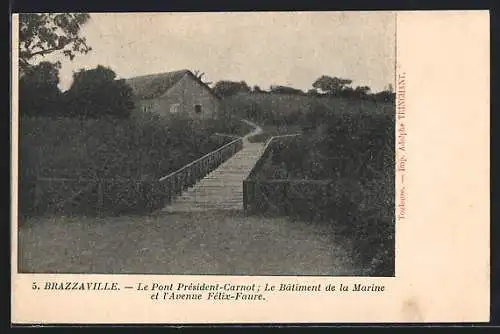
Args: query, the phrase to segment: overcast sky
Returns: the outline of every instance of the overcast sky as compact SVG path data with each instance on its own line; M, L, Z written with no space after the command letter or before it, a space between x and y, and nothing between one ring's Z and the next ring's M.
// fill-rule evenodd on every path
M108 13L91 14L91 20L83 27L82 34L93 49L89 54L77 56L73 61L64 60L61 72L61 89L67 89L71 83L72 72L82 68L93 68L100 64L110 67L122 78L182 69L199 70L206 73L205 80L216 82L222 80L246 81L250 86L257 85L266 90L271 85L284 85L306 90L311 88L312 82L322 74L353 79L353 86L368 85L375 91L380 91L394 81L395 14L387 12L303 12L222 13Z

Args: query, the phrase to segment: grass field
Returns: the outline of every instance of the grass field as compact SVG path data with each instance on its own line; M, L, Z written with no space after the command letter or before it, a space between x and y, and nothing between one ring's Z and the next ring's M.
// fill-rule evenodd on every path
M356 267L352 260L351 247L343 238L337 238L331 226L319 225L282 218L245 217L241 212L212 212L142 216L126 216L110 218L63 217L33 218L19 228L18 248L19 252L18 261L20 272L45 273L186 274L280 275L363 275L368 273Z

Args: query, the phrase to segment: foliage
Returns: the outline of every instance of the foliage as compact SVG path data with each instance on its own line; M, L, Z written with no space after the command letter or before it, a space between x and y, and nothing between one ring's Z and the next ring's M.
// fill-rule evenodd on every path
M126 178L134 180L151 180L158 179L232 140L230 137L213 136L214 132L229 133L233 131L246 131L235 120L206 122L200 122L184 119L165 119L152 113L142 113L126 119L112 118L88 119L72 118L20 117L19 165L20 177L20 203L22 212L28 212L32 201L35 180L37 176L68 178L88 178L92 179L111 178Z
M280 85L271 85L269 91L262 91L259 86L255 86L251 93L264 93L272 95L292 95L316 97L336 97L354 100L369 100L377 102L395 103L395 95L392 90L392 85L389 84L385 90L377 93L372 93L370 86L361 86L351 87L352 80L333 76L322 75L313 82L312 88L305 92L299 89L292 87ZM243 81L239 83L235 82L218 82L217 89L223 91L222 96L228 97L243 93L249 93L250 89Z
M270 87L270 92L276 94L288 94L303 95L304 93L302 90L296 89L292 87L278 85L274 85Z
M99 65L97 68L88 70L83 69L73 74L73 82L71 87L64 95L67 110L70 115L82 117L100 117L104 115L118 117L128 117L134 108L132 89L126 84L125 80L116 80L116 75L114 71L109 68Z
M20 104L19 108L22 115L39 115L50 116L55 115L58 109L61 98L61 93L58 87L59 81L59 65L48 62L42 62L37 65L31 66L27 68L25 74L19 79L19 100Z
M214 126L181 119L167 121L153 114L141 114L128 119L85 119L62 118L53 120L41 118L24 118L21 123L21 142L29 151L26 155L36 159L35 164L40 175L63 177L93 177L106 178L119 177L139 179L145 175L151 175L158 178L180 167L203 154L208 153L220 144L210 136Z
M370 87L366 86L357 86L354 90L354 92L360 95L360 96L367 95L370 93Z
M371 96L375 101L378 101L388 103L395 103L395 93L394 93L390 90L386 90L381 92L376 93Z
M213 83L210 81L206 81L202 78L205 76L205 72L201 72L200 70L194 70L193 73L195 76L197 78L205 84L207 85L211 85Z
M290 179L333 180L334 186L324 191L315 200L308 204L308 210L294 210L294 214L304 215L303 218L332 222L339 234L349 239L356 245L355 250L357 260L364 265L372 268L374 275L392 275L394 268L394 133L394 105L391 112L382 113L360 108L346 112L332 112L325 108L317 108L311 112L304 114L301 121L303 135L291 139L279 140L271 146L271 153L267 158L256 177L260 179L270 179L281 178Z
M236 82L232 81L222 80L223 81L218 81L214 86L213 88L214 92L220 96L225 97L226 97L242 92L250 92L251 90L249 86L244 81Z
M263 90L259 87L261 86L255 85L254 84L253 89L252 91L258 93L263 92Z
M83 69L73 74L73 83L69 90L63 93L59 90L59 65L48 62L42 62L36 65L26 67L24 75L20 78L19 87L20 114L30 116L47 116L51 117L66 116L92 118L105 116L120 117L128 117L134 107L131 88L126 84L125 80L116 80L116 74L110 69L99 65L97 68L88 70Z
M314 88L319 89L325 93L333 95L338 95L344 88L352 83L352 80L335 77L327 76L328 75L323 75L317 79L312 85Z
M340 113L384 114L391 113L394 108L394 104L381 101L376 101L370 98L362 99L352 99L327 96L295 95L287 94L240 93L226 98L223 101L224 107L229 113L252 120L264 127L289 128L310 124L313 119L317 119L321 123L321 116L311 116L310 114L325 112ZM282 133L287 131L278 131Z
M316 88L312 88L312 89L307 90L306 95L313 96L321 96L321 95Z
M376 115L372 116L364 114L332 114L321 110L315 113L309 113L305 115L306 121L301 122L303 135L280 144L276 144L270 159L276 162L273 166L277 166L282 162L287 169L289 177L296 179L333 179L341 177L364 181L375 178L393 163L394 151L393 140L394 118L390 115ZM273 175L273 170L264 171L268 175Z
M85 38L80 36L81 28L90 19L90 15L86 13L21 13L19 17L19 65L22 70L26 69L39 56L44 56L56 52L60 52L65 56L72 60L78 52L85 54L91 50Z

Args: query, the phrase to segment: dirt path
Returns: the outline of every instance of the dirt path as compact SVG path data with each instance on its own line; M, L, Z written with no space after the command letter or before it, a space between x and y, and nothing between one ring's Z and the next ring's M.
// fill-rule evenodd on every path
M243 137L244 144L247 143L249 143L249 141L248 141L250 137L257 135L263 132L263 130L259 125L255 123L245 119L241 119L241 121L249 125L254 127L254 130Z
M230 216L227 212L211 212L164 215L146 217L86 218L40 218L29 222L19 230L19 268L21 272L90 273L206 274L267 275L361 275L360 271L354 269L348 252L335 237L331 230L322 226L315 226L301 222L293 222L283 218L244 217L240 212Z

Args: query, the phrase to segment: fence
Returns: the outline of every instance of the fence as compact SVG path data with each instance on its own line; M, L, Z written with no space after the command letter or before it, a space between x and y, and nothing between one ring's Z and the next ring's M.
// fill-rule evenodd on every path
M141 213L154 211L163 207L169 203L185 189L193 185L241 149L244 143L241 137L230 142L158 180L140 180L123 178L101 179L78 178L80 179L62 178L38 177L34 183L31 212L35 214L62 212L100 214Z
M158 191L158 181L152 180L140 180L120 178L106 179L69 179L40 177L36 179L33 201L33 212L37 214L46 213L68 213L101 214L137 213L145 211L150 211L161 206L161 197Z

